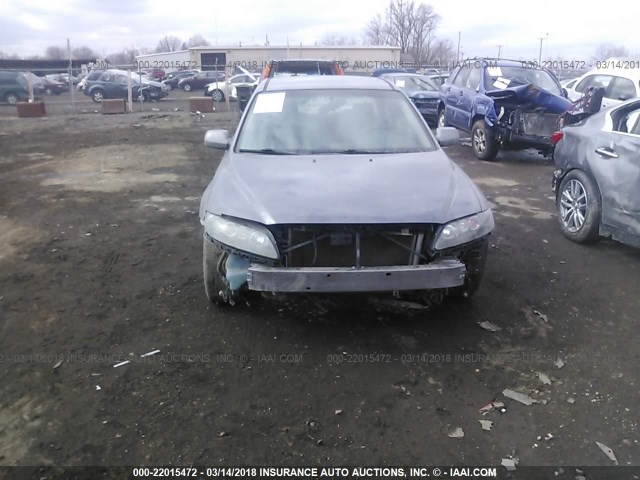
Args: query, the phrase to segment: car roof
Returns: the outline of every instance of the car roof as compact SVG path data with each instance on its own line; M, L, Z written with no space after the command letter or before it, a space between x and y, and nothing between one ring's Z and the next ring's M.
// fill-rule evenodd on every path
M309 75L307 76L295 76L291 77L287 76L269 78L265 81L260 83L257 89L261 91L304 90L311 89L351 89L374 90L399 90L394 86L384 80L376 77L372 77L343 75Z
M640 79L640 69L609 68L607 69L593 69L583 74L580 78L584 77L584 76L597 74L617 76L629 79L637 83Z

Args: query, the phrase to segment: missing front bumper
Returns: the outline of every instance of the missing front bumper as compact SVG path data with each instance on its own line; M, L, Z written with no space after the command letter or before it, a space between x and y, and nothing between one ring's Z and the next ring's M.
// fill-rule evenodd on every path
M250 290L274 292L323 292L327 293L348 292L370 292L441 289L463 286L466 271L463 263L454 259L441 259L425 265L352 268L320 267L271 267L259 264L252 264L248 271L248 286Z

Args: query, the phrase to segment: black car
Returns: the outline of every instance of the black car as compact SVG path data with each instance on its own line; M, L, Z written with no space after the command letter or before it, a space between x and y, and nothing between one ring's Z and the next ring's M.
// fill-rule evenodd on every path
M28 100L29 96L27 81L23 73L15 71L0 71L0 100L14 106L19 101L24 101Z
M178 83L183 79L192 77L199 73L198 71L188 70L190 71L178 71L170 73L163 79L162 83L166 85L168 90L174 89L178 87Z
M63 83L59 81L53 80L47 76L42 78L46 94L49 95L59 95L69 91L69 87L67 83Z
M394 85L406 93L426 120L435 123L437 122L439 97L439 86L427 77L418 74L402 73L391 73L378 76Z
M212 70L206 71L199 72L190 77L184 78L179 81L177 86L187 92L194 90L204 90L205 86L211 83L219 81L224 81L226 75L221 71Z
M127 72L115 70L107 70L99 76L98 80L88 80L86 85L83 90L84 94L91 97L95 103L99 103L104 99L115 99L119 98L126 99L128 96L128 79ZM147 101L154 100L160 100L168 95L168 90L161 83L157 82L144 80L140 81L132 80L132 94L134 99Z
M571 240L582 243L594 242L600 237L609 237L632 246L640 247L640 191L638 187L640 180L640 99L636 98L600 112L576 124L567 126L554 135L555 147L553 156L558 169L554 172L553 189L556 194L557 216L562 233Z

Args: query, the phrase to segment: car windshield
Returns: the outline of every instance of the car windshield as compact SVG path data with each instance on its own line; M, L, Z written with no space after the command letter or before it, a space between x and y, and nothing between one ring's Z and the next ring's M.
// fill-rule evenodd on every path
M254 98L241 128L236 145L236 152L300 155L311 154L377 154L433 151L436 147L428 129L406 96L399 91L381 90L293 90L285 92L262 92Z
M541 69L520 67L516 66L497 66L486 68L487 80L487 90L498 89L528 84L532 84L557 95L562 95L562 91L550 73Z
M395 79L396 86L404 90L408 90L413 91L417 90L426 91L439 91L439 88L434 84L432 80L415 76L397 76Z

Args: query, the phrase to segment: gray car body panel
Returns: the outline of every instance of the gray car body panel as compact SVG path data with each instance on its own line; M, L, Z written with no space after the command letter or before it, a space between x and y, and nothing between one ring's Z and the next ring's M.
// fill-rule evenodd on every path
M425 127L436 148L429 152L374 155L264 155L234 152L236 137L232 139L213 179L204 192L200 207L200 218L202 222L206 212L245 219L266 225L287 224L441 224L489 209L486 198L469 178L440 148L430 131ZM268 79L258 85L251 101L262 91L274 91L294 89L345 89L354 88L399 90L387 82L378 78L349 76L311 76L300 78L287 77ZM247 109L237 130L241 130Z
M597 184L602 199L602 215L600 227L601 236L609 236L626 244L640 246L640 135L618 132L612 129L615 113L631 107L640 109L640 99L633 99L615 107L600 112L578 124L568 126L563 129L564 135L562 139L556 146L554 157L555 163L561 170L556 181L558 185L564 175L574 169L579 169L587 173ZM606 148L615 152L619 158L607 158L595 152L599 148Z

